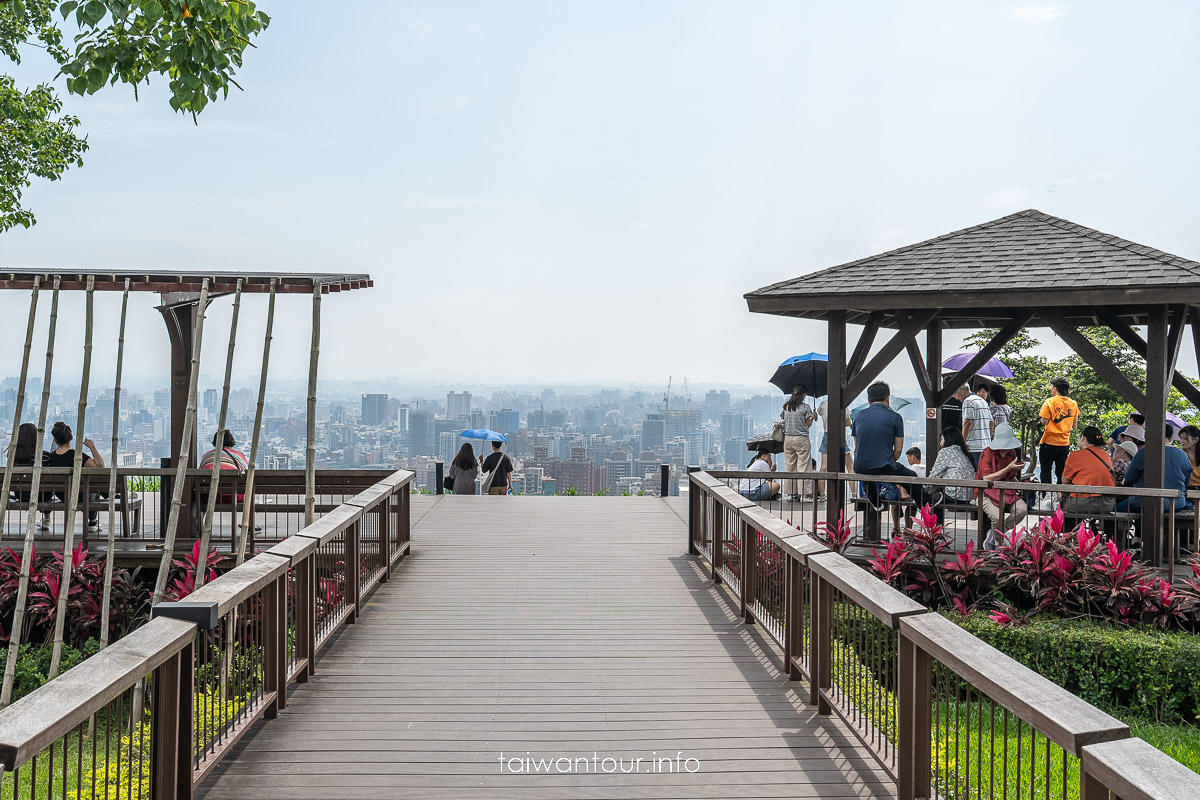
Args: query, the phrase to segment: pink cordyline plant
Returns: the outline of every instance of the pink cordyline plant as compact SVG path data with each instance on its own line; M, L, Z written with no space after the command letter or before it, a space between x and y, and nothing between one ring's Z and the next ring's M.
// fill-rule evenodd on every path
M840 554L844 552L851 542L853 536L853 532L843 510L839 514L837 523L821 522L816 525L814 538L826 545L835 552Z

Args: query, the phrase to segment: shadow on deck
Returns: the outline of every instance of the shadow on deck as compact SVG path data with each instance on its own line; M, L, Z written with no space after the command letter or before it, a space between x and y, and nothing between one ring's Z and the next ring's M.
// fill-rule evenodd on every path
M801 700L801 688L778 670L779 656L757 630L740 623L719 589L706 581L698 561L682 555L687 525L668 504L651 498L413 497L413 552L368 601L369 610L327 650L310 682L293 689L283 723L257 728L197 793L206 799L516 797L528 798L893 797L893 784L837 718L819 716ZM570 759L537 772L507 759ZM605 758L621 759L616 772L605 773ZM620 774L639 757L638 774Z

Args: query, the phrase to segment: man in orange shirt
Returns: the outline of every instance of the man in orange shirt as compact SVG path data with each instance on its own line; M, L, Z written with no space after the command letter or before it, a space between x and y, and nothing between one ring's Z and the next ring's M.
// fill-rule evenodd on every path
M1051 483L1051 468L1054 468L1055 483L1062 483L1063 473L1070 450L1070 434L1079 415L1079 410L1077 402L1069 397L1069 382L1063 376L1055 376L1050 382L1052 395L1042 404L1039 415L1041 424L1044 428L1038 452L1041 482L1045 484Z

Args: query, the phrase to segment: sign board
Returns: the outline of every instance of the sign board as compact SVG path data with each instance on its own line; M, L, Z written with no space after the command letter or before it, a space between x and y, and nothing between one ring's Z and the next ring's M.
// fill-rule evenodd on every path
M927 419L937 419L938 409L935 407L928 407L926 410L926 415Z

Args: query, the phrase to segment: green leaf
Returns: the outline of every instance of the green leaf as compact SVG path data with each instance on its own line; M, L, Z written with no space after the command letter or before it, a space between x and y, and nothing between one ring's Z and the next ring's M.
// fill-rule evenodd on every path
M63 19L66 19L76 8L79 4L74 0L68 0L62 3L59 9Z

